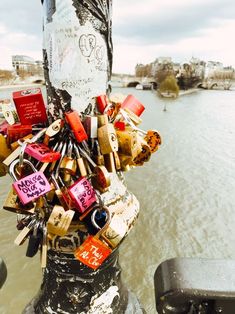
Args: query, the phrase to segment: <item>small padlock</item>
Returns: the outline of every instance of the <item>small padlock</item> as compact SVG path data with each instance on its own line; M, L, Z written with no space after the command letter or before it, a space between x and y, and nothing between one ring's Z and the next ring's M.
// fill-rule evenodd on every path
M152 154L151 151L150 147L148 146L146 141L140 136L138 136L141 144L141 149L142 149L140 153L134 158L132 162L134 166L142 166L144 162L150 161L149 160Z
M111 248L109 247L107 243L106 243L100 239L99 238L101 234L105 232L106 228L108 228L110 221L110 214L108 208L105 206L102 207L103 211L104 209L107 215L107 219L106 223L103 228L102 228L98 231L96 235L92 236L92 235L88 236L81 246L77 248L74 254L77 259L84 264L89 267L95 270L102 265L105 260L112 252ZM100 207L98 204L94 209L94 213L98 207L99 209Z
M70 210L65 210L62 206L56 205L55 205L47 222L47 229L49 233L55 234L60 236L64 236L67 232L74 216L75 212L76 211Z
M3 99L5 100L0 100L0 105L2 108L2 113L7 122L11 125L12 125L18 122L19 120L18 116L16 112L16 110L13 104L12 104L10 99Z
M79 169L80 175L80 176L84 177L87 176L87 172L85 164L83 159L80 155L78 147L75 144L74 149L76 156L77 165Z
M45 145L48 145L51 138L53 137L60 132L64 125L64 120L60 119L58 119L54 121L47 129L45 133L44 139L43 142Z
M97 107L100 113L103 114L103 113L105 109L108 105L108 99L107 95L99 95L101 96L97 96L96 99Z
M65 116L66 120L70 127L75 137L78 142L81 142L88 139L88 137L85 130L80 118L80 117L77 111L72 110L68 112L65 112Z
M40 143L28 143L25 149L25 153L39 161L44 163L47 162L53 162L58 160L61 156L59 152L54 151L47 146L47 145Z
M89 181L84 177L82 177L71 186L68 188L68 192L71 197L74 201L77 210L81 213L82 213L88 209L93 204L96 202L96 195L95 191Z
M20 159L15 159L17 160L13 161L9 168L9 173L11 177L17 182L13 183L13 187L15 190L20 199L20 200L24 205L39 198L41 196L45 194L51 190L51 187L47 179L43 173L39 171L36 170L36 169L31 162L25 159L23 159L23 164L26 164L32 169L33 173L17 181L17 178L15 174L15 169L16 165L20 163Z

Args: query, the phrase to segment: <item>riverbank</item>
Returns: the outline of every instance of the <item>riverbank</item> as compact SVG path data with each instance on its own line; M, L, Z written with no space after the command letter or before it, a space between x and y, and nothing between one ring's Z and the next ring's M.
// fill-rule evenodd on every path
M22 89L35 87L39 87L43 86L42 84L38 83L28 83L26 84L22 84L4 85L0 86L0 91L3 90L14 89L18 89L22 88Z
M184 90L180 90L179 92L179 96L181 96L188 95L199 91L202 89L196 88L190 88L192 89Z

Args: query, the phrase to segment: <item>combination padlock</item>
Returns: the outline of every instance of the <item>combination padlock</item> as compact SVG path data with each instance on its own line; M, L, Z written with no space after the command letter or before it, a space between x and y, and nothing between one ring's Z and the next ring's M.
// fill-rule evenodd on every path
M96 214L96 210L103 210L105 211L107 215L107 219L105 224L100 230L100 226L98 229L99 231L93 236L94 235L89 235L86 239L82 244L82 245L75 250L74 256L81 262L90 268L94 269L95 270L102 265L106 258L112 253L112 249L108 246L109 245L100 239L100 235L105 232L109 225L111 217L110 218L110 213L107 207L105 206L104 205L101 209L99 204L98 206L94 207L94 211Z
M51 190L51 187L47 179L43 173L39 171L36 170L36 169L31 162L25 159L23 159L23 164L29 165L28 166L32 169L33 173L22 178L23 179L17 180L17 177L15 173L15 167L20 163L20 159L16 159L16 160L12 162L9 168L9 173L15 182L12 185L17 194L18 195L20 200L24 205L39 198L41 196L47 193Z

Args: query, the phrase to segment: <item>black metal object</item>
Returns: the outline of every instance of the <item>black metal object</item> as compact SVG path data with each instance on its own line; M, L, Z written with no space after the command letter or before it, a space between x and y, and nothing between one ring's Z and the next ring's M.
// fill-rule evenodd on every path
M0 257L0 289L1 289L6 280L7 276L7 268L5 263Z
M154 277L156 304L156 308L159 314L214 314L218 313L235 314L235 260L198 259L182 258L174 258L163 262L159 265L155 273Z

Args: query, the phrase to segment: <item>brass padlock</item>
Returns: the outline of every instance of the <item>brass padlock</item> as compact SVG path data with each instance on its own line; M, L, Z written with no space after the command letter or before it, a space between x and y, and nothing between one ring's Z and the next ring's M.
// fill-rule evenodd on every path
M55 234L60 236L64 236L67 232L72 221L73 217L75 213L73 210L65 210L62 206L56 205L55 205L47 222L47 229L49 233Z
M137 132L129 128L124 131L116 131L117 135L119 147L119 153L127 156L131 156L133 158L135 158L141 151L142 150L140 142L138 140L138 136Z
M116 131L113 125L113 124L107 122L106 115L102 115L102 119L98 117L98 121L99 125L101 125L98 129L98 138L101 154L108 154L114 151L118 151L118 143L117 138Z
M3 205L3 209L19 214L34 214L35 209L35 205L32 203L30 203L30 206L24 206L19 203L18 196L17 194L12 187L11 188Z
M68 146L68 150L66 156L64 156L60 164L60 170L65 173L64 174L63 179L65 183L70 183L71 177L71 176L75 176L77 168L77 161L72 156L73 148L73 144L71 140L70 139Z
M11 150L8 146L6 137L2 134L0 134L0 162L2 161L10 155L12 151Z

